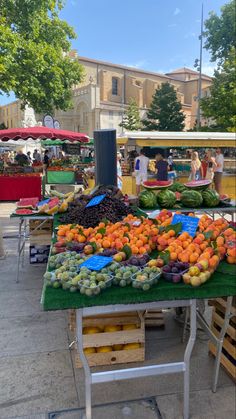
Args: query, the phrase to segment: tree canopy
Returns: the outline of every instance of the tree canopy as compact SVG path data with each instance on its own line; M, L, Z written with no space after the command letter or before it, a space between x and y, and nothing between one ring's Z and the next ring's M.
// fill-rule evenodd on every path
M219 65L222 65L229 55L232 49L235 45L236 15L236 0L231 0L230 2L224 5L221 9L221 15L219 16L214 12L210 12L210 16L204 23L205 27L204 36L206 39L204 47L211 53L211 61L217 61Z
M83 72L82 67L77 61L70 58L69 53L72 41L76 36L72 28L64 21L60 20L59 15L64 3L62 0L0 0L0 94L7 94L11 91L22 101L23 105L27 104L33 107L36 112L50 112L54 109L60 109L65 110L71 106L71 87L81 81Z
M141 123L138 105L137 104L135 100L136 99L130 98L128 107L124 114L122 122L121 121L120 126L126 129L126 130L133 131L139 130L141 127Z
M211 130L226 131L235 131L236 127L236 82L235 36L235 20L236 0L232 0L222 7L220 17L212 12L209 18L205 23L206 30L204 35L206 36L205 48L211 52L211 60L217 62L218 67L214 74L212 85L210 87L210 96L201 99L201 107L204 117L209 118L209 127Z
M152 102L146 116L146 119L143 120L144 130L148 130L167 131L182 131L184 127L185 116L182 111L181 104L177 98L176 92L173 86L168 83L162 83L160 87L154 93Z
M236 64L235 51L233 48L228 57L225 61L221 70L216 70L214 76L213 82L210 88L210 96L206 97L201 100L201 108L205 117L210 119L209 125L212 130L223 131L235 131L236 123L236 95L235 72Z

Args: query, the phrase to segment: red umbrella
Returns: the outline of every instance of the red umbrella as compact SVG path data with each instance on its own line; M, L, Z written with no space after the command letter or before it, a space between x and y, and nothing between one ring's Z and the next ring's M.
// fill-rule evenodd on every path
M72 142L77 141L85 143L89 142L89 137L85 134L66 130L62 130L44 127L40 126L41 127L20 128L8 129L4 130L0 130L0 141L17 140L21 139L26 140L30 138L35 139L49 139L54 140L58 139L63 140L67 140Z

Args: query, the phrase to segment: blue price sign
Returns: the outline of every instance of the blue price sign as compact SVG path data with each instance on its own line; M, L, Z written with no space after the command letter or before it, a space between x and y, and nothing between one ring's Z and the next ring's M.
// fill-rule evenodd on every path
M85 267L91 270L99 271L107 265L112 262L113 258L112 257L108 257L95 255L96 256L93 256L88 259L80 265L79 264L79 268L81 267Z
M182 231L187 232L193 237L195 236L199 221L200 220L196 217L187 216L179 214L175 214L174 216L171 224L183 223L182 224Z
M94 206L100 204L104 198L105 198L106 194L101 194L103 195L99 195L91 199L87 205L86 204L86 208Z

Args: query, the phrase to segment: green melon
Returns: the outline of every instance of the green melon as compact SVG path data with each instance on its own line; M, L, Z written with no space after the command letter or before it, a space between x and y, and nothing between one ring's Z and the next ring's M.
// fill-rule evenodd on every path
M203 204L207 207L215 207L218 205L219 205L220 200L220 196L219 195L216 191L212 189L209 189L202 192L203 201Z
M173 208L176 202L176 198L175 193L169 190L164 190L158 193L156 198L159 205L164 208Z
M181 202L183 206L189 208L193 208L200 207L203 201L203 199L201 193L193 190L186 190L188 191L184 191L181 195Z
M181 193L187 189L184 184L183 184L179 182L174 182L168 189L174 192L179 192Z
M156 207L156 196L154 192L150 190L143 190L139 195L139 203L141 208L149 208L151 209Z

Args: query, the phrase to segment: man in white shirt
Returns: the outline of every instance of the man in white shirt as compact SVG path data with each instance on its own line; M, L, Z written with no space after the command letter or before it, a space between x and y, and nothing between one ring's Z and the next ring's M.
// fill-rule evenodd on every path
M135 167L136 179L136 192L138 196L140 192L140 187L141 183L147 180L147 174L149 162L149 159L146 157L143 149L140 150L140 154L139 156L135 158L134 169Z
M216 155L215 162L216 164L214 170L214 178L215 190L220 194L222 193L221 188L223 172L224 164L224 157L222 153L220 148L217 148L216 151Z

